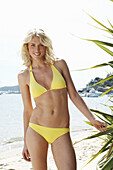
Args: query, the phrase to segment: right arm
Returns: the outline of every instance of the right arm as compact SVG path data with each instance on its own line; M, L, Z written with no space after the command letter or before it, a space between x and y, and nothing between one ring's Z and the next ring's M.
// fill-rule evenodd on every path
M31 99L31 97L28 84L27 83L27 76L28 78L27 73L26 71L22 71L24 72L20 72L18 75L18 80L19 86L21 93L24 107L23 116L24 132L24 146L23 153L22 153L25 160L29 160L26 158L30 156L29 155L26 144L26 135L27 129L29 125L29 121L33 110Z

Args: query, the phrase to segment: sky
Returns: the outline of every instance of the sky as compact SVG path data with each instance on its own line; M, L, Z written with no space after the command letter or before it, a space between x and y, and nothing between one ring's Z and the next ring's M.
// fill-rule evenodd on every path
M53 46L56 57L59 58L65 59L68 65L74 82L77 89L84 87L90 80L95 78L96 76L104 78L107 74L112 71L111 68L107 67L77 72L79 71L71 71L78 69L86 68L105 62L112 60L111 56L106 53L100 49L93 43L82 40L77 37L86 38L104 40L109 40L106 36L110 36L104 32L93 27L91 25L98 26L86 13L88 13L101 22L109 26L107 18L113 23L113 17L112 13L113 7L113 3L109 0L52 0L9 0L0 1L0 87L5 86L18 85L17 76L21 69L25 69L22 64L20 53L22 42L25 36L29 29L36 28L42 28L51 39L53 43Z

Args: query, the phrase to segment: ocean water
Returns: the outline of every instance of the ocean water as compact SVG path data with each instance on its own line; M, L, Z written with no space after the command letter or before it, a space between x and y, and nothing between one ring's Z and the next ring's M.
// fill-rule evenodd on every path
M8 150L19 147L23 145L23 106L22 99L20 94L2 94L4 95L0 95L0 152ZM73 103L69 100L69 104L70 120L70 124L71 134L72 136L76 134L77 135L84 133L84 131L91 129L92 128L83 121L87 120L81 112L75 107ZM103 105L101 104L106 104L109 98L105 94L105 96L98 98L93 98L83 97L84 100L90 109L91 108L96 109L109 113L111 112L111 110ZM109 101L107 104L111 104Z

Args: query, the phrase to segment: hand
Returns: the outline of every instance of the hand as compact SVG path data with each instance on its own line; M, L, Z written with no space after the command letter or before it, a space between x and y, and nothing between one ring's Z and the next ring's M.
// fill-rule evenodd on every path
M98 120L95 119L92 121L91 122L95 128L102 132L106 131L107 130L106 126L107 128L107 124Z
M24 160L29 161L31 161L30 155L26 145L24 145L24 147L22 153Z

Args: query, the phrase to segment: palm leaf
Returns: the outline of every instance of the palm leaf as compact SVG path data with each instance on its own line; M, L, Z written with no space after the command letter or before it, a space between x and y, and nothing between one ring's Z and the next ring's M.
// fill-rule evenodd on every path
M113 30L107 27L97 20L93 17L87 13L87 15L88 15L97 23L108 30L112 33L113 33Z
M108 158L108 160L103 166L100 170L111 170L112 167L113 169L113 155L112 158L111 156L109 160Z
M112 157L113 157L113 150L112 150L109 155L108 159L106 159L106 154L101 158L97 164L99 167L100 168L102 168L107 161ZM109 146L109 148L110 148L110 147Z
M102 118L96 114L95 114L98 118L104 122L109 125L110 125L112 124Z
M113 147L113 143L112 143L107 154L107 160L109 158L111 151Z
M112 125L113 121L113 115L108 114L97 110L91 109L90 108L91 111L101 115L105 118L108 120L106 121L109 121Z
M110 19L107 19L112 28L113 28L113 26L109 20Z
M111 139L107 141L101 149L94 155L92 157L90 160L85 166L91 162L93 160L104 151L106 147L110 144L113 139L113 136Z
M90 86L94 86L98 84L102 83L111 79L113 79L113 75L111 76L110 76L96 83Z
M99 97L101 97L109 92L113 89L113 86L106 91Z
M86 39L82 39L85 40L90 41L96 43L104 45L111 47L113 47L113 43L106 42L97 40Z
M110 105L102 104L107 107L109 107L113 112L113 106L108 106ZM109 99L108 101L110 101Z
M95 44L105 51L112 56L113 56L113 52L107 48L95 42L94 41Z
M107 63L100 64L89 68L84 69L72 70L73 71L78 71L87 70L95 68L97 68L105 66L109 66L113 67L113 61L110 61Z
M103 132L99 132L91 136L85 138L78 141L73 144L74 145L84 140L90 139L98 137L105 135L109 134L107 133L112 133L113 132L113 128L112 127Z
M85 120L86 124L93 126L91 122L87 121L86 122Z
M93 27L94 27L103 31L107 32L111 34L113 34L113 33L110 33L112 32L106 29L103 29L93 25L89 24L90 25Z
M99 161L97 164L99 168L102 168L104 164L109 160L107 159L106 158L106 153Z

